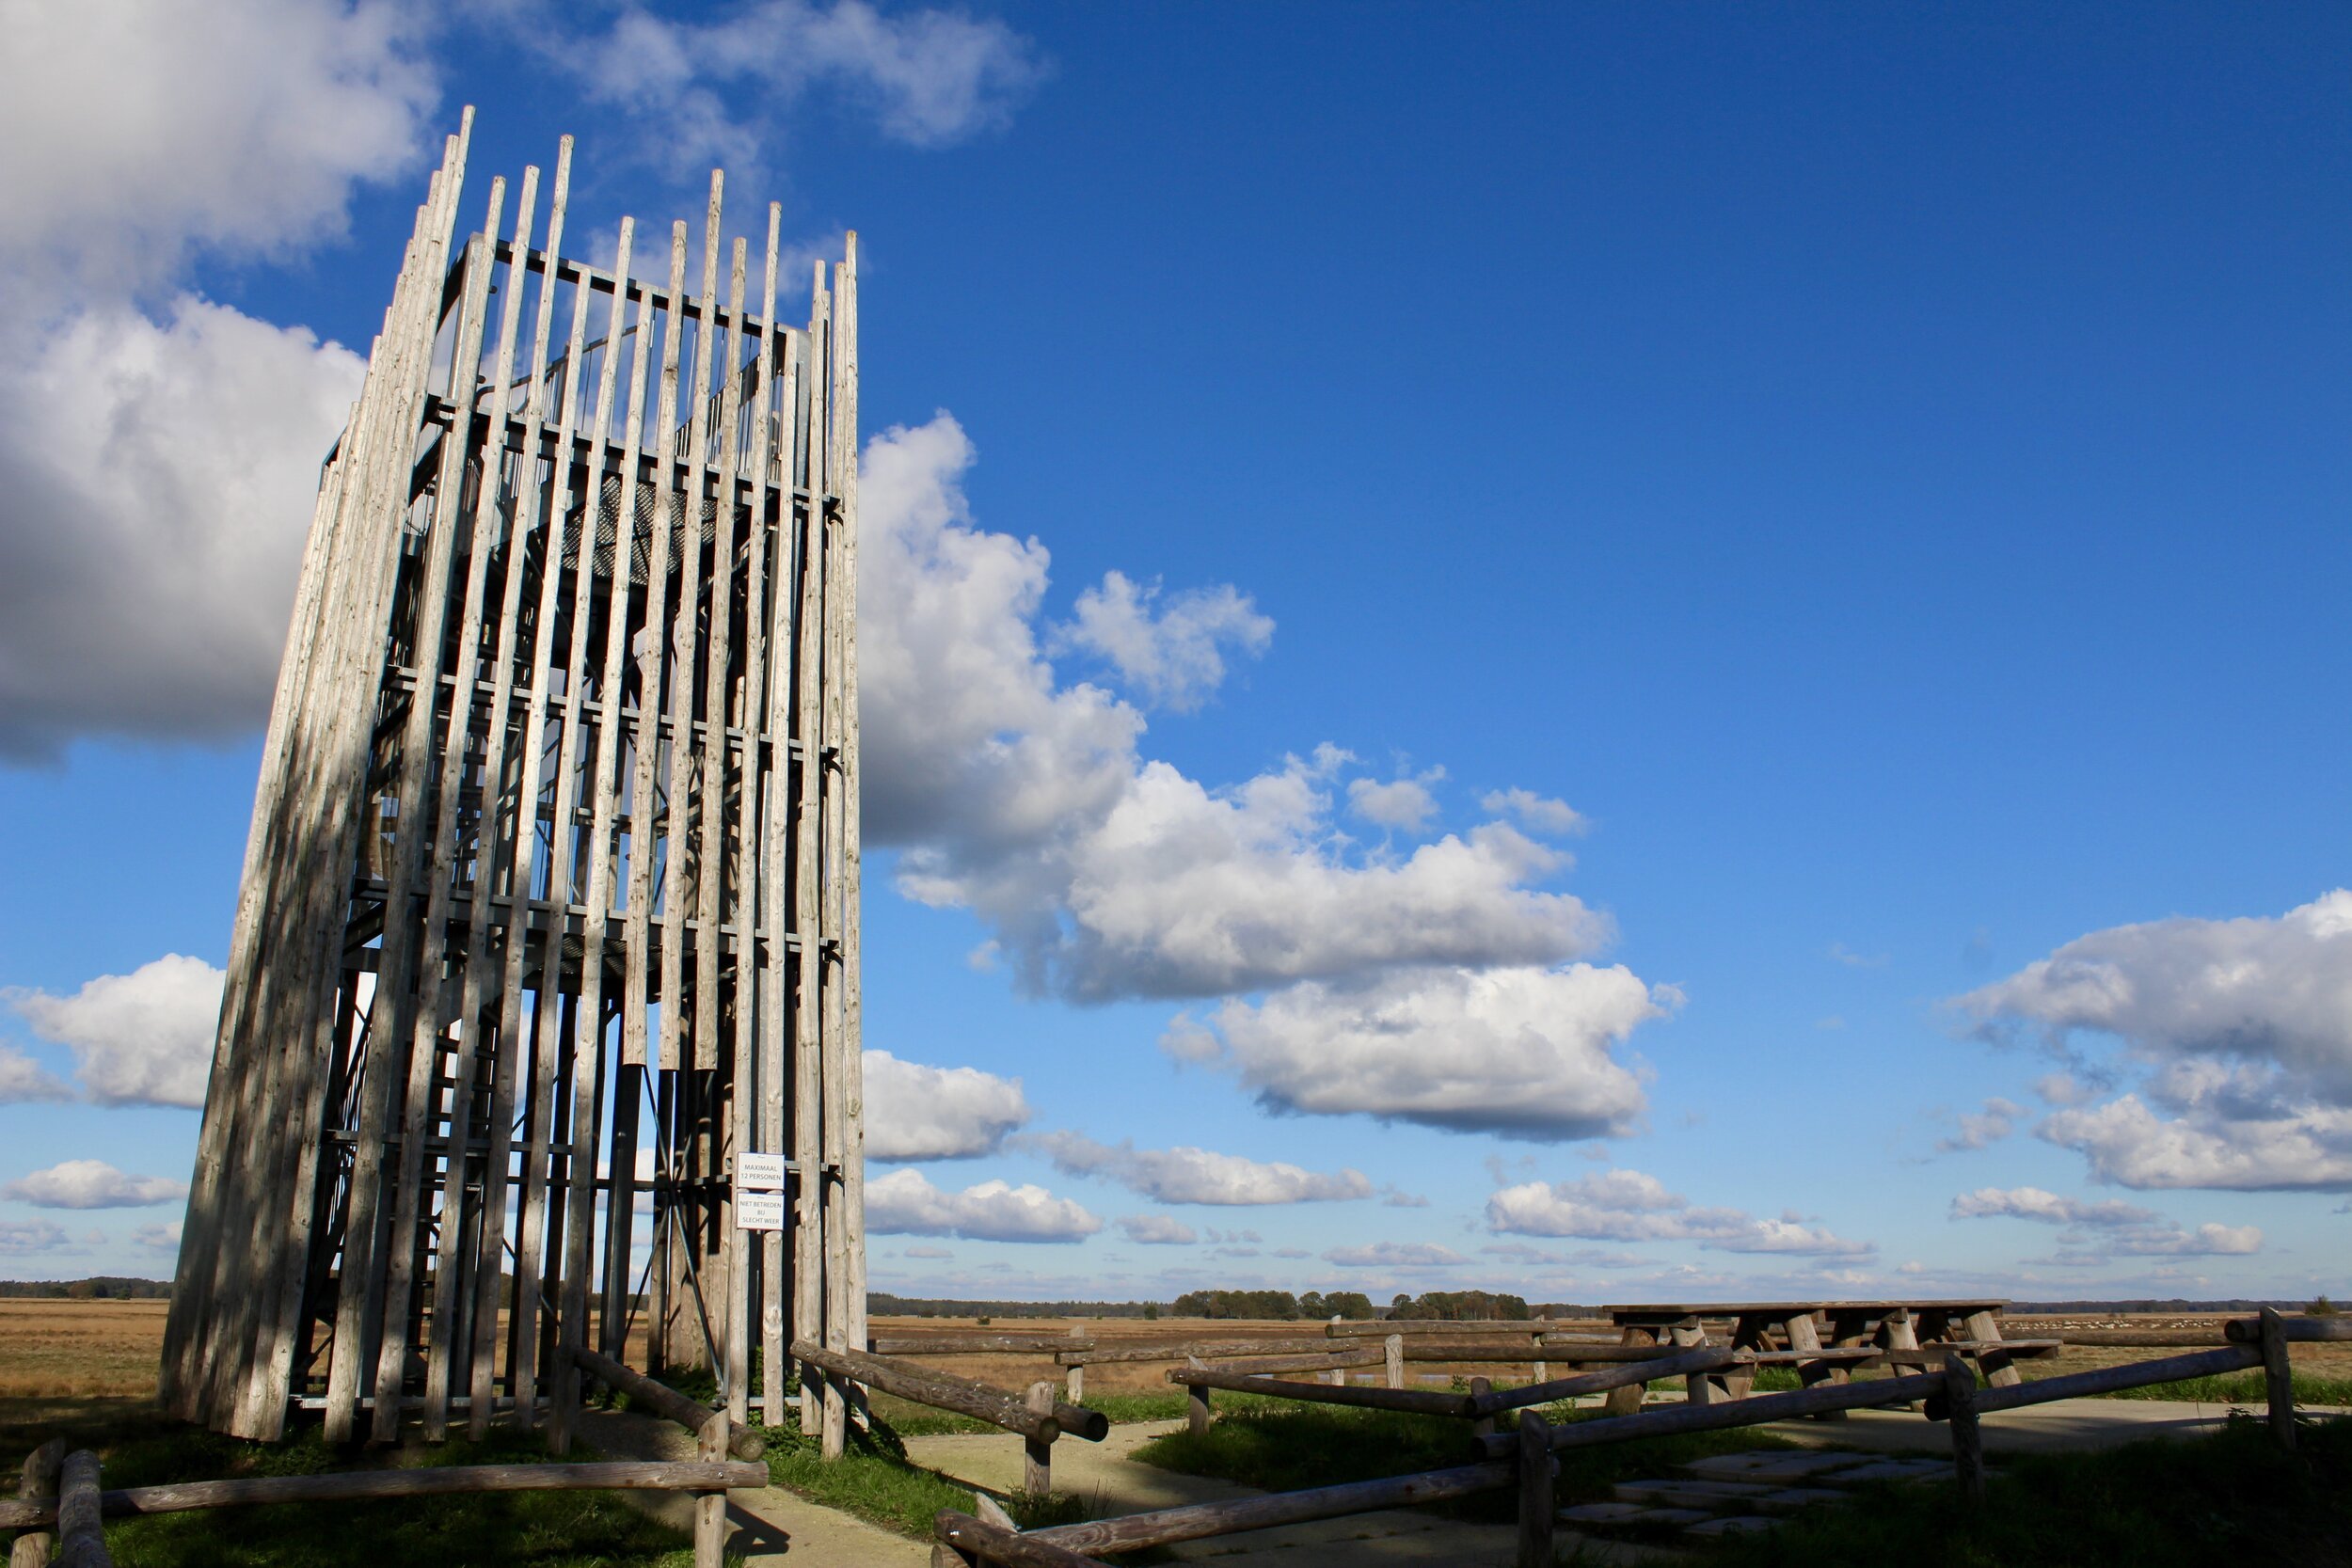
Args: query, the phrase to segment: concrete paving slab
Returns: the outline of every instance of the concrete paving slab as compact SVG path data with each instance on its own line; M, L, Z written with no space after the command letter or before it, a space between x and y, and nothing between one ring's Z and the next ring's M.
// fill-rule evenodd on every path
M1871 1462L1878 1456L1868 1452L1824 1449L1808 1451L1764 1449L1713 1455L1679 1465L1684 1472L1708 1479L1772 1481L1794 1481Z
M1986 1451L1991 1454L2094 1449L2145 1439L2196 1436L2219 1429L2231 1409L2247 1409L2246 1405L2181 1401L2076 1399L1985 1415L1979 1421ZM1850 1419L1829 1428L1802 1418L1756 1429L1814 1448L1870 1450L1881 1453L1907 1451L1950 1453L1948 1428L1910 1411L1860 1409L1850 1412ZM2344 1410L2328 1407L2301 1407L2301 1413L2316 1418L2345 1416Z
M1612 1487L1612 1496L1620 1500L1663 1506L1689 1506L1721 1512L1726 1506L1747 1506L1751 1500L1772 1491L1771 1486L1757 1482L1664 1479L1621 1482Z
M1793 1513L1804 1508L1846 1500L1850 1495L1834 1487L1826 1486L1785 1487L1754 1499L1752 1506L1764 1512L1773 1513Z
M1752 1533L1772 1529L1777 1523L1775 1519L1756 1515L1732 1515L1707 1520L1689 1527L1684 1533L1690 1536L1704 1539L1714 1539L1733 1535Z

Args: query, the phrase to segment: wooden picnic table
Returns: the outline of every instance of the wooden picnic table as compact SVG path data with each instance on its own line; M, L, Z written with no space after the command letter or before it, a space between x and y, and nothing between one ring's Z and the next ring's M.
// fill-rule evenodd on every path
M1734 1349L1766 1352L1824 1352L1820 1359L1797 1362L1802 1383L1846 1382L1852 1363L1875 1353L1953 1350L1975 1360L1994 1386L2010 1386L2022 1381L2011 1360L2018 1354L2054 1354L2056 1340L2011 1346L2002 1339L1999 1318L2008 1303L2000 1300L1881 1300L1633 1304L1605 1308L1626 1345L1670 1343L1682 1348L1726 1342ZM1747 1397L1755 1376L1753 1364L1729 1367L1688 1381L1692 1402ZM1612 1414L1638 1410L1642 1387L1633 1386L1610 1394ZM1710 1338L1709 1321L1721 1325L1727 1338Z

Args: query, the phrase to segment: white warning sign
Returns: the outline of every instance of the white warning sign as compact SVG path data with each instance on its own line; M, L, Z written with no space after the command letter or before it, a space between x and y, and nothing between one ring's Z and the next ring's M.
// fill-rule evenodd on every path
M735 1196L736 1218L739 1228L753 1231L782 1231L785 1227L785 1199L781 1193L749 1191L739 1189Z
M739 1155L736 1180L738 1186L756 1190L780 1191L787 1186L787 1159L782 1153L745 1152Z

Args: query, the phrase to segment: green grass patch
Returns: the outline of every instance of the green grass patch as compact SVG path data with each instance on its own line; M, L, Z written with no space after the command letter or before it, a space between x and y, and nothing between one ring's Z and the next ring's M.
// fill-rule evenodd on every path
M933 1517L943 1509L973 1513L976 1498L972 1487L914 1464L908 1458L900 1437L876 1409L876 1422L870 1430L850 1422L842 1458L827 1462L821 1455L820 1438L790 1429L769 1429L766 1460L773 1483L822 1505L834 1508L916 1540L931 1538ZM1041 1497L1016 1494L997 1499L1024 1528L1073 1522L1095 1516L1087 1500L1058 1493Z
M994 1433L1003 1430L977 1419L876 1392L871 1398L872 1412L903 1437ZM1184 1389L1172 1387L1165 1391L1090 1396L1083 1402L1086 1407L1103 1413L1114 1425L1183 1418L1186 1415L1187 1397ZM1287 1406L1292 1402L1263 1396L1218 1391L1216 1397L1218 1410Z
M2263 1374L2250 1372L2211 1375L2124 1390L2100 1397L2124 1399L2192 1401L2216 1404L2265 1406L2268 1398ZM2296 1370L2291 1380L2296 1403L2323 1406L2352 1406L2352 1378L2328 1377Z
M2297 1453L2280 1454L2260 1421L2241 1418L2207 1438L2143 1442L2093 1453L2007 1456L1997 1460L1984 1506L1965 1507L1950 1484L1936 1482L1877 1489L1861 1504L1806 1510L1766 1536L1731 1539L1704 1558L1711 1568L1826 1568L1899 1562L1906 1568L2207 1568L2216 1563L2308 1568L2352 1562L2352 1420L2329 1420L2302 1426Z
M686 1568L692 1562L690 1538L633 1510L614 1492L500 1494L415 1500L274 1505L182 1513L110 1523L105 1533L118 1568L298 1568L364 1560L373 1568ZM313 1428L282 1446L244 1443L192 1428L156 1429L151 1422L145 1433L102 1449L104 1485L119 1488L187 1481L310 1474L356 1467L352 1455L331 1449ZM515 1434L405 1451L399 1462L421 1466L548 1463L543 1440Z
M1273 1491L1296 1490L1457 1466L1477 1461L1468 1424L1455 1418L1267 1401L1257 1408L1220 1409L1207 1433L1196 1435L1188 1431L1167 1433L1138 1448L1135 1458L1177 1472L1217 1477ZM1557 1495L1564 1505L1603 1498L1616 1481L1662 1473L1673 1466L1717 1452L1791 1446L1778 1438L1742 1430L1645 1440L1564 1452ZM1514 1516L1515 1495L1505 1490L1436 1506L1455 1517L1498 1521ZM1599 1414L1556 1406L1545 1408L1546 1418L1558 1422Z

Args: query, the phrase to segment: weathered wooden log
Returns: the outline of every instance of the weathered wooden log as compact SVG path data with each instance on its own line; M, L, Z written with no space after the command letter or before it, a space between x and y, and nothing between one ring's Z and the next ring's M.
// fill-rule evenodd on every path
M1597 1320L1444 1320L1386 1319L1345 1321L1323 1324L1323 1333L1331 1338L1373 1337L1384 1338L1391 1334L1423 1335L1432 1334L1483 1334L1489 1337L1532 1336L1565 1330L1570 1327L1609 1327Z
M1054 1435L1025 1437L1024 1479L1023 1490L1033 1497L1045 1497L1052 1492L1051 1466ZM1053 1383L1041 1380L1030 1384L1024 1402L1027 1411L1034 1416L1054 1418L1057 1403Z
M1057 1414L1041 1416L1028 1409L1021 1396L931 1368L852 1351L828 1349L805 1340L794 1340L790 1354L835 1376L850 1379L914 1402L965 1415L1027 1437L1050 1441L1064 1430ZM1097 1442L1107 1433L1107 1418L1079 1407L1057 1405L1057 1412L1067 1408L1077 1418L1069 1429L1073 1434Z
M1086 1351L1096 1343L1091 1338L1078 1335L958 1335L950 1333L918 1334L882 1333L869 1336L868 1353L886 1355L940 1354L1042 1354Z
M2280 1332L2288 1342L2322 1342L2352 1340L2352 1316L2310 1317L2306 1316L2280 1316ZM2229 1342L2239 1344L2259 1344L2262 1339L2262 1318L2232 1319L2224 1327Z
M727 1500L724 1491L712 1490L700 1495L694 1503L693 1553L694 1568L724 1568ZM724 1410L712 1410L697 1436L697 1460L707 1465L725 1461L730 1421Z
M91 1450L78 1450L69 1454L62 1464L56 1513L57 1545L55 1560L58 1568L112 1568L112 1559L103 1540L102 1495L100 1489L101 1462Z
M2156 1384L2245 1370L2263 1363L2260 1347L2230 1346L2190 1354L2099 1369L1978 1391L1977 1408L1981 1415L2069 1398L2091 1396ZM1929 1396L1927 1413L1931 1419L1944 1419L1944 1402L1938 1394Z
M958 1553L966 1562L1000 1564L1007 1568L1099 1568L1092 1560L1030 1533L1011 1531L954 1510L943 1510L934 1517L934 1533L939 1542Z
M1384 1380L1387 1387L1401 1390L1405 1386L1404 1361L1405 1342L1403 1335L1391 1334L1383 1339Z
M1095 1557L1390 1508L1424 1504L1511 1486L1517 1474L1514 1465L1504 1461L1260 1497L1200 1504L1042 1528L1027 1533L1026 1538Z
M1549 1344L1539 1348L1533 1343L1486 1340L1455 1341L1449 1338L1406 1338L1402 1355L1407 1361L1433 1362L1524 1364L1543 1355L1555 1362L1577 1364L1619 1362L1668 1356L1677 1354L1677 1347L1670 1344L1638 1345L1581 1343L1565 1348Z
M1169 1382L1194 1388L1215 1388L1316 1402L1470 1418L1473 1415L1469 1395L1445 1392L1321 1385L1220 1371L1203 1368L1170 1369L1165 1375Z
M582 1370L595 1376L655 1414L698 1434L712 1408L620 1362L584 1346L574 1346L566 1352ZM739 1461L757 1461L765 1455L766 1438L758 1430L730 1423L728 1451Z
M1334 1370L1382 1362L1386 1353L1379 1347L1368 1346L1307 1354L1211 1361L1207 1364L1214 1370L1234 1371L1253 1375L1268 1375L1280 1372Z
M2220 1325L2208 1328L2148 1329L2081 1329L2067 1327L2055 1330L2057 1338L2066 1346L2133 1348L2191 1348L2215 1346L2230 1342Z
M1517 1432L1516 1465L1518 1493L1517 1568L1550 1568L1554 1561L1554 1526L1556 1514L1554 1478L1558 1465L1548 1441L1549 1428L1540 1414L1532 1410L1521 1410Z
M2291 1450L2296 1447L2295 1407L2289 1343L2285 1336L2285 1320L2275 1309L2265 1307L2261 1312L2261 1350L2264 1359L2270 1431L2275 1441L2282 1449Z
M23 1464L19 1501L55 1504L68 1447L62 1438L53 1438L31 1451ZM11 1547L9 1568L49 1568L54 1542L54 1533L44 1530L28 1530L19 1536Z
M134 1517L213 1508L286 1503L359 1501L390 1498L528 1491L617 1490L688 1491L761 1487L771 1483L767 1466L758 1463L630 1462L399 1468L171 1483L100 1493L99 1507L105 1517ZM36 1528L55 1524L59 1504L54 1499L0 1501L0 1528Z
M1981 1433L1978 1419L1976 1375L1960 1354L1947 1353L1943 1364L1945 1402L1948 1415L1957 1481L1964 1500L1974 1505L1984 1500L1986 1481Z
M1795 1391L1698 1405L1675 1405L1631 1415L1573 1422L1550 1428L1550 1443L1555 1449L1594 1446L1654 1436L1755 1425L1833 1411L1903 1403L1931 1396L1942 1388L1943 1373L1939 1372L1836 1385L1824 1384ZM1481 1440L1481 1447L1492 1456L1511 1452L1517 1437L1499 1434Z
M1472 1415L1478 1417L1596 1393L1671 1376L1697 1374L1739 1361L1742 1353L1714 1345L1662 1358L1626 1364L1595 1372L1471 1396Z
M2070 1341L2055 1338L2027 1339L1991 1341L1963 1340L1952 1341L1939 1340L1923 1347L1904 1349L1863 1347L1865 1354L1889 1364L1940 1366L1944 1354L1955 1353L1973 1357L1993 1350L2016 1359L2036 1359L2058 1354ZM1844 1354L1839 1351L1828 1351L1824 1354Z
M1194 1355L1204 1359L1309 1353L1326 1342L1306 1337L1216 1340L1136 1346L1099 1347L1092 1350L1057 1353L1057 1364L1090 1366L1184 1360Z

